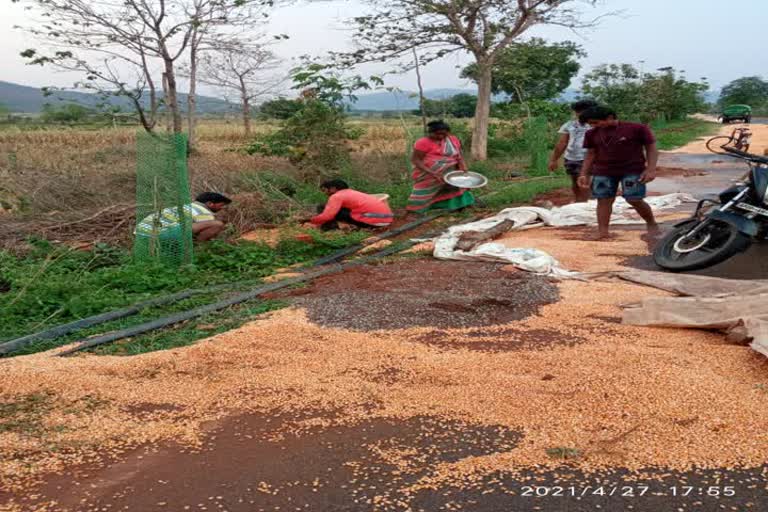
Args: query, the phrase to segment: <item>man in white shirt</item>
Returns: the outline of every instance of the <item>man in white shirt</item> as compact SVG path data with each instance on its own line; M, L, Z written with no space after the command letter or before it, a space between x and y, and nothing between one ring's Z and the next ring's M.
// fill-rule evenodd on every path
M572 181L572 189L576 202L586 202L589 198L589 189L580 188L577 182L587 151L583 146L586 132L590 129L590 125L580 123L579 116L582 112L598 105L594 100L580 100L570 105L575 118L562 125L558 132L560 136L551 156L549 164L549 172L555 172L559 167L560 158L564 155L564 166Z

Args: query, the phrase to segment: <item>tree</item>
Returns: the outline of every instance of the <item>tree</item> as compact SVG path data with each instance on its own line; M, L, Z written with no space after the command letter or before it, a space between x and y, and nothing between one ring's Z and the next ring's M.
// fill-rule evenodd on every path
M670 67L659 69L657 74L647 74L642 77L640 108L642 115L650 119L677 120L686 118L688 114L705 110L706 105L702 95L710 88L706 82L688 82L681 73Z
M76 103L70 103L62 105L54 105L46 103L43 107L42 117L43 121L53 123L75 123L85 121L94 111Z
M305 180L310 181L319 177L331 170L338 170L348 161L349 151L347 141L356 138L361 134L346 125L346 103L356 99L354 93L358 90L370 89L372 84L381 85L381 79L374 76L366 80L359 76L344 79L333 73L329 73L327 67L317 64L309 64L304 67L293 69L291 77L294 83L293 88L301 91L301 96L298 102L300 107L293 115L283 122L281 128L275 132L258 137L246 150L250 153L258 153L277 156L286 156L301 169Z
M61 69L83 73L84 79L74 87L88 89L105 96L121 96L130 99L144 128L150 132L156 127L161 105L170 113L170 128L177 133L182 132L182 117L178 102L177 64L189 51L192 69L196 66L197 53L217 29L244 20L243 8L263 2L255 0L123 0L116 2L109 0L12 0L27 4L43 21L26 29L44 43L46 50L29 49L21 54L33 64L51 64ZM189 107L194 111L194 79ZM156 75L161 74L160 87ZM269 0L263 0L264 5L270 4Z
M585 76L582 90L588 96L615 109L624 118L646 122L656 119L672 120L685 118L689 114L702 110L705 106L702 94L710 88L706 82L690 82L681 73L670 67L660 68L657 73L642 73L631 64L612 64L598 66Z
M732 104L744 104L749 105L756 109L768 107L768 82L757 76L739 78L731 82L722 89L719 97L718 104L722 107Z
M523 101L554 99L568 88L573 78L580 70L578 59L586 55L580 46L570 41L551 44L540 38L533 38L529 41L513 43L498 54L492 69L492 92L497 93L503 92L510 96L510 101L519 103ZM477 82L478 69L476 64L472 64L463 69L461 76Z
M334 54L342 65L400 60L415 48L422 48L421 61L427 62L457 51L467 52L473 57L477 70L478 98L473 129L472 154L477 159L486 159L492 84L492 69L500 53L516 41L530 28L537 25L559 25L574 29L591 25L580 21L580 12L571 6L578 3L574 0L369 0L373 12L350 20L356 28L355 41L358 49L350 52ZM403 69L410 69L413 64L403 63ZM591 6L595 0L584 0Z
M474 114L477 102L477 97L471 94L461 93L445 99L423 99L423 108L413 112L418 115L422 110L426 116L433 118L449 116L459 118L471 118Z
M123 0L118 3L108 0L19 0L27 2L45 21L41 24L29 27L28 31L47 43L53 53L45 55L33 48L21 53L33 64L51 64L65 70L79 72L85 75L85 80L74 85L96 91L105 95L124 96L131 100L145 129L151 131L156 125L160 102L154 77L154 58L159 61L162 77L163 103L170 113L172 130L177 133L182 132L182 120L178 103L176 62L188 48L192 26L196 23L186 13L185 0ZM149 92L149 110L144 107L142 97Z
M187 97L188 133L190 147L194 147L196 140L196 99L198 66L202 55L211 51L234 54L238 52L251 52L253 47L260 48L261 46L242 33L252 29L256 25L263 24L268 17L267 9L274 5L275 0L184 0L187 5L185 12L192 21L190 30L188 76L189 82L189 93ZM278 39L287 39L287 35L274 36Z
M582 91L585 95L613 108L622 116L626 118L638 118L640 114L641 92L641 81L640 70L629 64L604 64L596 67L590 72L584 76Z
M264 76L264 72L274 69L279 62L273 53L263 48L258 47L252 48L242 47L240 48L225 48L208 54L202 59L201 81L208 84L228 90L235 91L239 97L245 134L250 136L251 130L251 107L254 100L272 92L283 80L279 78Z
M297 99L289 99L282 97L264 102L259 106L259 116L268 119L275 119L284 120L289 118L298 112L301 108L302 103Z

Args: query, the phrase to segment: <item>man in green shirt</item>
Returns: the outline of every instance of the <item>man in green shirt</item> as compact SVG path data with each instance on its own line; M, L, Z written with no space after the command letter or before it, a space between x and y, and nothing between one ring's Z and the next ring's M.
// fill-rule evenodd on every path
M194 202L184 206L184 211L192 220L192 233L195 240L202 242L208 241L219 235L225 229L225 222L215 219L215 213L220 211L232 202L227 196L214 192L205 192L198 195ZM174 238L180 227L179 207L170 207L164 209L157 214L153 214L146 217L137 225L136 235L150 237L155 233L162 238Z

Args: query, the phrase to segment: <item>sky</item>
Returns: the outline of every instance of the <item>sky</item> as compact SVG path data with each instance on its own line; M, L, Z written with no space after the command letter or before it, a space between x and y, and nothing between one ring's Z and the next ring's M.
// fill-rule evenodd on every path
M741 76L767 75L768 58L763 40L768 20L768 0L741 0L737 4L718 0L599 0L598 8L582 7L586 18L619 10L621 14L603 19L598 27L577 34L560 27L535 27L526 34L554 41L572 40L582 45L588 54L582 61L583 72L602 63L632 63L648 70L669 66L684 70L689 79L707 77L713 88L718 89L730 81ZM286 34L291 38L276 45L273 50L285 59L285 69L291 67L291 59L306 54L321 56L326 51L352 48L351 33L344 28L343 19L365 12L365 5L357 0L308 2L295 2L275 12L265 30L273 34ZM58 73L46 67L27 66L18 53L37 44L31 36L13 26L29 24L30 18L20 5L5 1L0 24L0 80L35 86L70 86L78 77L71 74ZM422 71L425 89L448 88L472 88L472 84L459 78L459 68L469 62L468 56L455 54L440 61L432 63ZM411 73L402 75L386 75L386 85L408 90L416 89L415 76ZM379 74L391 70L386 64L361 68L363 74ZM217 95L215 90L203 88L203 93ZM577 79L572 87L578 89L581 80ZM739 13L731 12L735 5Z

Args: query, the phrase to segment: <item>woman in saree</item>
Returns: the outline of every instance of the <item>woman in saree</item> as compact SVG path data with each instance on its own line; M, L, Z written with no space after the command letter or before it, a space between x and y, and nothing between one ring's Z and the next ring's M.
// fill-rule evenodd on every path
M428 136L421 138L415 143L411 159L413 166L413 177L414 183L407 207L407 211L415 213L423 213L431 209L461 209L472 205L476 201L469 190L451 186L444 182L443 177L448 172L457 170L466 171L466 164L461 152L461 144L458 138L450 133L450 128L444 121L433 121L428 124Z

